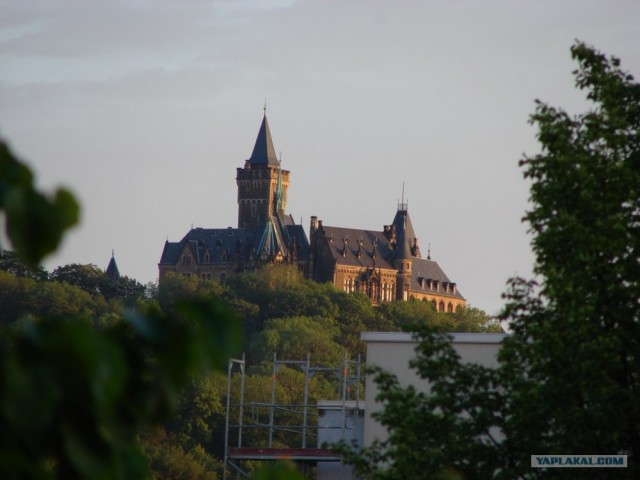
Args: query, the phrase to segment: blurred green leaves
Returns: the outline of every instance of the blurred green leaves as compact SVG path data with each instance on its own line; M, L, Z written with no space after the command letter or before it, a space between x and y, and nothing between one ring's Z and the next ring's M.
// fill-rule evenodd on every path
M33 176L28 167L17 160L4 142L0 141L0 210L4 210L6 217L6 232L19 257L28 265L34 267L47 255L55 251L62 239L63 232L78 223L80 212L79 206L72 194L64 189L58 189L51 199L36 190L33 184Z
M140 448L138 436L142 429L166 421L175 408L182 390L194 379L213 369L223 370L229 356L237 354L241 343L241 331L237 319L217 300L199 298L177 301L169 313L163 313L155 303L124 313L125 321L111 322L97 330L86 317L45 315L38 319L28 318L0 329L0 470L2 478L73 479L138 479L147 477L148 461ZM31 267L37 266L43 257L57 248L65 231L79 221L78 203L68 191L59 189L51 199L35 190L31 171L13 156L6 145L0 141L0 210L6 214L6 230L18 259ZM45 283L56 287L64 284Z
M214 368L223 369L229 355L237 353L240 342L239 325L223 307L215 303L201 301L183 309L188 317L168 316L153 308L127 315L132 320L98 331L81 320L51 319L25 323L22 328L2 331L1 342L0 405L0 470L9 478L19 478L28 474L35 478L144 478L146 471L146 460L138 446L137 435L140 429L166 419L174 409L179 394L191 379Z

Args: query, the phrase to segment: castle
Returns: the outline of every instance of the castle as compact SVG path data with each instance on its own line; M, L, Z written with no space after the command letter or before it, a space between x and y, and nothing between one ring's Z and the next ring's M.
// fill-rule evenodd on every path
M466 301L456 286L430 256L422 257L406 203L400 202L394 220L380 231L325 226L316 216L310 218L310 241L301 225L296 225L291 215L286 213L290 171L283 170L277 158L265 112L251 156L237 172L236 179L238 191L238 228L193 228L178 242L166 241L158 267L160 282L167 272L174 272L189 277L222 281L235 273L254 270L266 264L294 264L308 277L320 282L330 282L347 292L362 292L375 304L396 300L422 299L431 302L438 311L453 312L459 306L466 306Z

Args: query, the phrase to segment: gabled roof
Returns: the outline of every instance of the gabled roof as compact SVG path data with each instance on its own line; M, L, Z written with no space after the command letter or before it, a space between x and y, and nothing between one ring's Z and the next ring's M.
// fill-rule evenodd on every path
M210 263L223 263L236 261L239 256L245 256L247 247L250 243L251 232L244 229L237 229L229 227L216 229L194 228L187 233L180 242L166 242L163 251L159 265L175 265L178 261L185 248L190 248L196 263L202 263L206 257Z
M281 252L284 256L290 248L296 248L297 259L306 259L309 254L309 243L302 226L284 223L277 217L273 217L264 228L253 230L233 228L220 228L216 229L194 228L187 233L180 242L166 242L164 247L159 265L173 266L177 264L185 248L189 249L193 257L195 264L214 264L235 262L239 259L249 259L253 254L259 257L265 252L269 255Z
M439 295L463 299L463 296L456 287L453 291L448 292L444 290L447 284L454 285L436 262L429 259L422 259L414 258L412 262L412 273L410 290L415 292L436 293ZM438 288L432 281L430 284L429 280L439 282Z
M253 165L269 165L278 166L279 164L275 152L266 115L265 113L249 162Z
M464 298L457 288L451 288L448 293L445 289L446 285L454 286L435 260L423 259L411 254L407 244L404 250L399 245L395 246L389 241L384 232L346 228L327 226L322 225L323 237L329 249L330 254L337 265L357 267L396 270L393 259L400 258L406 258L411 260L411 291L429 293L458 298ZM401 235L397 235L399 243ZM401 217L404 224L404 216Z
M395 270L393 264L394 250L383 232L327 226L323 225L324 237L327 241L330 253L337 264L344 265Z
M264 227L259 243L255 250L256 256L270 260L275 258L279 253L283 256L287 254L287 250L283 236L283 232L276 223L278 219L275 217L271 217Z

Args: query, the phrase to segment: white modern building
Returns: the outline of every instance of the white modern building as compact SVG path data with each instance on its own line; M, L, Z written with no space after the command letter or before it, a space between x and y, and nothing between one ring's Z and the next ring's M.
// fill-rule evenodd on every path
M411 384L420 389L428 390L428 383L419 377L413 369L409 368L409 361L416 356L415 348L419 344L412 334L401 332L362 332L361 338L367 345L367 366L378 366L391 373L396 375L401 385L405 386ZM463 362L474 363L484 366L497 366L497 355L500 345L506 334L486 333L452 333L452 345ZM387 434L383 426L371 418L372 413L381 409L382 405L374 401L378 391L372 377L366 376L365 397L364 445L368 446L376 439L384 440Z

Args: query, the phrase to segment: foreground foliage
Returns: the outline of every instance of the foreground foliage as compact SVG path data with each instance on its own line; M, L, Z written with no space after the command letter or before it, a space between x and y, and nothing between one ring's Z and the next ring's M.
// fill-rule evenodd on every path
M0 250L0 469L3 478L84 479L116 478L189 479L219 478L223 450L226 379L221 373L230 355L249 349L248 361L253 366L248 372L245 391L247 401L270 401L271 386L270 361L274 353L280 358L304 358L310 352L315 364L341 365L346 350L353 357L364 351L358 335L368 329L398 330L410 323L434 324L444 328L468 330L496 329L498 325L478 309L460 310L454 316L439 314L426 302L392 305L376 310L363 295L349 295L332 287L305 280L295 268L270 267L257 272L233 277L226 285L168 275L160 286L144 286L129 278L110 279L95 265L72 264L59 267L50 273L38 265L44 256L56 247L63 234L78 218L78 207L70 194L63 189L51 199L33 189L31 172L13 157L4 143L0 152L0 208L5 211L14 252ZM275 398L282 403L302 403L304 375L298 370L281 367ZM317 375L310 382L309 401L335 396L336 380ZM255 470L255 478L300 478L291 465L281 464ZM261 441L259 430L247 434L247 439ZM286 441L286 435L275 437L276 442Z
M562 478L640 478L640 466L640 218L640 85L619 67L619 62L579 42L570 49L579 66L575 74L577 88L585 90L593 109L576 117L539 101L531 122L537 125L542 152L521 161L525 177L531 181L531 209L524 218L530 225L536 259L535 272L542 281L511 280L502 319L510 323L512 335L503 342L497 369L462 364L446 337L426 327L419 331L421 342L412 367L433 386L428 394L399 384L395 377L378 369L375 376L384 408L375 417L390 430L388 439L351 458L364 478L463 478L467 479ZM530 456L536 454L628 454L628 469L530 469Z
M140 446L138 435L143 429L164 422L173 411L181 392L190 380L216 368L223 369L229 356L240 346L240 327L233 315L214 299L201 299L176 302L171 312L166 314L152 304L113 319L96 328L90 323L97 312L47 309L46 313L23 299L27 291L47 307L59 305L64 309L72 309L80 303L103 307L106 300L91 288L85 291L64 281L48 281L38 265L45 255L55 250L65 231L78 221L79 208L72 195L62 188L51 198L35 190L31 171L13 156L5 144L0 142L0 209L5 215L7 232L17 255L2 254L3 312L10 310L11 317L5 317L0 332L0 469L3 478L74 479L146 478L149 464Z

